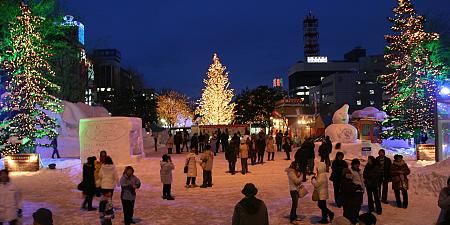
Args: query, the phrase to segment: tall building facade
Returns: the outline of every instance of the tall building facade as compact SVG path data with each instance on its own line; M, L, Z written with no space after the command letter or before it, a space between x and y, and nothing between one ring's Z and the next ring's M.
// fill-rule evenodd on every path
M340 72L333 73L322 79L319 85L311 87L309 100L311 105L315 108L316 112L319 112L330 115L344 104L348 104L350 107L350 112L368 107L373 107L381 109L383 104L382 92L382 85L377 82L377 77L387 72L386 63L381 55L374 56L360 57L357 62L358 67L358 71Z
M70 45L67 54L63 54L59 57L55 59L54 66L54 70L61 75L62 81L59 82L62 89L62 99L75 102L84 102L90 105L94 103L95 96L94 81L94 73L92 61L87 56L85 48L85 26L80 22L74 19L74 17L70 15L65 15L61 24L63 28L65 41ZM70 51L75 51L76 53L70 53ZM76 55L75 59L72 55Z
M310 12L303 21L303 29L304 53L304 57L306 58L312 56L319 56L320 52L319 39L319 22L317 18Z
M95 77L94 81L97 94L96 102L108 109L109 112L114 115L121 115L121 105L120 103L124 94L123 90L131 90L130 83L131 85L130 77L126 70L121 69L121 54L119 50L115 49L95 49L93 55Z

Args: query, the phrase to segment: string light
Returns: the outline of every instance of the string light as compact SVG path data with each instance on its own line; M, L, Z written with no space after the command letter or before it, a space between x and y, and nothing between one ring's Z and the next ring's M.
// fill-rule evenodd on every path
M157 103L157 114L160 119L165 121L170 127L174 126L180 117L186 120L193 118L193 113L191 109L188 104L188 97L182 94L178 93L174 91L169 91L168 93L158 96Z
M225 125L230 124L234 116L234 110L235 104L230 102L234 96L233 89L229 89L230 81L229 83L228 76L229 72L225 72L226 67L222 65L217 54L213 54L213 61L208 70L207 77L204 81L205 85L199 105L195 112L201 116L200 123L206 125Z
M62 105L60 105L60 100L50 93L55 93L59 91L60 87L53 82L55 75L48 62L51 56L49 47L45 45L39 32L42 18L33 15L29 7L23 3L20 5L21 13L10 25L9 32L10 35L7 41L9 49L3 53L4 65L3 65L11 79L6 84L6 90L8 94L2 96L2 102L0 103L2 110L8 117L4 122L0 128L2 135L2 140L3 147L1 151L3 155L27 152L34 152L38 144L35 140L46 137L51 139L57 137L58 133L56 129L59 127L57 120L48 115L49 112L57 113L62 111Z
M392 69L392 72L378 77L383 84L385 92L390 98L389 102L382 108L388 113L389 117L383 122L383 126L390 128L382 134L386 137L391 137L405 139L413 137L424 133L433 134L435 124L434 117L437 82L443 79L443 65L438 63L432 57L433 52L428 45L439 38L438 34L425 32L424 27L425 18L417 14L410 0L399 0L397 7L393 9L394 17L388 20L394 24L390 29L398 34L394 35L386 35L387 44L385 58L388 62L388 67Z

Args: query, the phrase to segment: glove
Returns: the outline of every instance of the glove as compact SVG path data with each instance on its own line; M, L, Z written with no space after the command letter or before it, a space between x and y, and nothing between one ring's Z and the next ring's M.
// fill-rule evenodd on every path
M22 209L18 209L17 213L17 217L20 218L24 217L23 216L22 213Z

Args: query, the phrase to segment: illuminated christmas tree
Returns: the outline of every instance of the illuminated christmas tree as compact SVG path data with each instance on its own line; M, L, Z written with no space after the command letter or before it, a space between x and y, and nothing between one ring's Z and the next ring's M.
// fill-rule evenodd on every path
M384 36L388 43L386 50L385 57L392 72L378 77L383 84L385 92L390 98L389 102L383 107L389 116L382 124L388 129L382 134L386 137L405 139L413 137L417 137L421 134L433 134L435 124L434 117L437 83L443 78L442 65L436 63L433 59L433 50L429 47L432 42L438 40L439 36L435 33L428 33L424 31L424 26L425 18L417 14L410 0L398 0L398 6L393 9L395 17L388 20L393 23L391 29L396 34Z
M37 140L43 138L54 139L58 134L57 130L58 125L57 121L49 116L50 112L56 113L62 111L60 100L51 95L59 91L59 87L52 82L54 78L54 74L48 62L51 56L49 53L49 47L44 44L39 30L42 19L39 17L33 16L28 6L21 4L21 13L14 22L10 25L9 34L2 46L4 47L1 57L2 65L9 78L6 84L6 93L3 94L1 103L2 109L2 113L6 118L1 125L0 131L2 138L2 146L1 153L4 155L27 152L34 152L38 144Z
M225 124L230 124L233 118L234 114L234 108L235 104L231 102L233 96L233 89L229 89L230 84L228 78L228 72L225 73L226 67L222 65L216 53L213 57L213 62L210 66L208 70L207 77L208 78L204 80L205 86L203 90L201 99L196 113L200 115L202 124L211 125Z

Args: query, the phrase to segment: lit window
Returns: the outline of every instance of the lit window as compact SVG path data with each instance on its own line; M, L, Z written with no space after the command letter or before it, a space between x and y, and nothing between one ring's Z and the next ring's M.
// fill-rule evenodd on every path
M300 95L305 95L305 92L298 92L295 94Z
M111 88L107 88L107 91L111 91Z
M361 83L361 81L356 81L356 82L359 86Z
M105 88L100 88L101 91L105 91Z
M306 94L304 95L309 95L309 91L304 93Z
M356 104L359 106L362 105L361 100L357 100Z
M357 91L357 94L361 94L361 91Z
M375 103L372 99L370 102L370 105L374 105Z
M369 94L373 95L374 93L375 95L375 91L371 89L370 91L369 89Z

